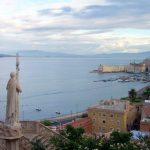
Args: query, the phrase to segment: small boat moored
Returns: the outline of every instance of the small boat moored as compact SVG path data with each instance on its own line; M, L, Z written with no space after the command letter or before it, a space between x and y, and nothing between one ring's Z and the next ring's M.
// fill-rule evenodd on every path
M39 108L34 109L37 111L41 111L41 109Z

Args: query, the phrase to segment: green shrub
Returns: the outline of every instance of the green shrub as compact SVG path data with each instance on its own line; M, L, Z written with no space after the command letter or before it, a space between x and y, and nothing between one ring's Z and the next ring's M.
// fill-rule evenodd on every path
M51 126L52 124L49 120L45 120L40 122L42 123L42 124L46 126Z

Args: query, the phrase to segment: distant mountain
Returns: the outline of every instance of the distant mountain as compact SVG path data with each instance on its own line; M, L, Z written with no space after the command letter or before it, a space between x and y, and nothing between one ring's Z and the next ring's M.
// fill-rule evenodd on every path
M13 55L4 54L0 54L0 57L13 57Z
M85 55L68 54L66 53L50 52L37 50L33 50L31 51L20 51L19 54L20 56L27 57L78 57L91 58L89 57L96 58L133 58L131 59L138 58L142 58L142 59L150 57L150 51L146 52L138 53L117 53L105 54Z
M86 55L85 53L85 55L69 54L66 53L52 52L36 50L28 50L26 51L20 51L19 54L20 56L25 57L62 57L67 58L71 57L76 58L126 58L131 59L129 58L134 59L141 59L150 58L150 51L146 52L138 53L119 53L103 54L96 54L94 55L90 54ZM0 57L8 57L15 56L15 53L10 53L13 55L10 55L0 54Z
M31 50L33 51L20 51L19 54L20 56L25 57L79 57L80 55L69 54L63 53L51 52L41 51L35 50Z
M119 53L105 54L101 54L93 55L93 57L102 58L106 58L104 57L109 58L150 58L150 51L146 52L138 53Z

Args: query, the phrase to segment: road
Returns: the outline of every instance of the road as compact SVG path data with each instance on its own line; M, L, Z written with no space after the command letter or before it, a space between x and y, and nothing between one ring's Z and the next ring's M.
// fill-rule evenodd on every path
M50 118L46 118L39 121L48 120L56 122L62 122L67 121L67 122L72 120L78 117L81 117L83 113L84 115L85 111L81 112L80 112L72 114L63 115L59 115L56 117Z

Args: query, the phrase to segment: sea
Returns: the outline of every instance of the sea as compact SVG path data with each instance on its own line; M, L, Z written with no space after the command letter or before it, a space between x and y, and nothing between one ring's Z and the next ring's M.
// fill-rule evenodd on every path
M117 78L120 76L126 76L126 73L110 73L106 74L102 73L91 73L92 70L97 69L100 64L111 65L122 65L127 64L133 61L131 58L53 58L49 57L41 58L34 58L20 57L20 72L19 76L20 80L20 85L22 89L22 93L20 95L20 120L35 120L49 118L58 116L58 112L62 115L76 113L84 111L90 106L94 105L98 103L102 100L119 98L127 96L130 89L134 88L137 90L147 85L149 83L137 82L128 82L124 83L116 81L104 82L100 80L104 79ZM15 71L15 58L0 58L0 120L5 120L6 100L6 94L7 96L6 86L10 76L9 77L10 72ZM134 61L138 62L143 60L138 59ZM37 108L41 109L41 111L36 111Z

